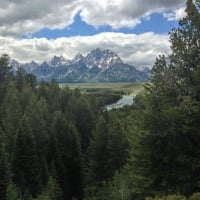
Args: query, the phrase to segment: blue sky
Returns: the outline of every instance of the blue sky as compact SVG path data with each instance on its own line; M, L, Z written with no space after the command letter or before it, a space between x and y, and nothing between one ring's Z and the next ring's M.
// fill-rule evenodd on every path
M72 59L78 53L85 55L94 48L110 49L116 52L125 62L136 66L151 67L159 54L169 54L170 50L169 37L168 33L173 27L177 27L179 19L185 16L185 0L91 0L59 0L55 1L49 0L34 0L30 1L18 0L1 0L0 13L0 51L4 53L8 53L10 57L22 62L29 62L33 60L40 62L51 59L54 55L63 56L67 59Z
M74 18L74 23L67 27L61 30L58 29L52 30L45 28L33 34L32 37L35 37L40 38L45 37L49 39L53 39L61 37L80 36L78 35L85 36L89 36L98 34L104 32L119 32L127 34L139 34L147 32L153 32L159 34L164 34L169 33L169 31L173 28L178 26L178 22L177 20L173 20L169 21L164 18L163 14L158 13L149 15L150 19L146 20L145 19L139 24L135 27L131 28L120 28L116 30L112 29L113 28L107 25L101 26L96 28L91 25L88 24L82 20L79 14L77 14Z

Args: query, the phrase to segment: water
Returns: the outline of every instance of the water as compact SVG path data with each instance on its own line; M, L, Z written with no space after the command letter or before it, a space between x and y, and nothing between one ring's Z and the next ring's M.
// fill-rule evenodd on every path
M108 111L115 108L115 109L120 108L121 108L126 105L132 105L133 103L133 96L123 95L121 99L119 99L116 103L112 104L106 106L106 108Z

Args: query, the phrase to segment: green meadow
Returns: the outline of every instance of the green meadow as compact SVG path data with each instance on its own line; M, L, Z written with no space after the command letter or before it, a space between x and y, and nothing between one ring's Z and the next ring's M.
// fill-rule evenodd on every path
M142 82L138 83L134 83L132 82L126 83L122 82L120 83L63 83L59 84L61 88L66 86L70 88L71 89L76 89L76 88L84 92L94 93L95 92L108 91L112 91L121 92L124 94L130 95L134 96L140 92L144 89L144 84L146 84Z

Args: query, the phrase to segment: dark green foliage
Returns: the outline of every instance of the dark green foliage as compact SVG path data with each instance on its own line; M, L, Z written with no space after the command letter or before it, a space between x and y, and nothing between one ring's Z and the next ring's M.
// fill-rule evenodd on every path
M195 193L188 199L191 200L196 200L200 199L200 193L198 192L199 193Z
M62 177L63 181L63 186L62 184L63 191L66 197L70 198L75 197L78 199L82 199L83 181L83 160L81 150L80 138L77 131L76 130L72 123L69 123L64 117L64 115L59 112L56 112L53 119L52 130L56 135L59 150L61 158L63 164L65 169L65 173Z
M49 84L42 82L37 86L33 75L26 74L22 68L19 68L14 79L8 79L10 75L8 64L8 60L3 57L1 61L6 70L4 81L1 85L3 93L2 99L0 107L1 113L0 123L1 131L1 140L5 150L5 154L12 169L12 181L6 182L1 179L5 186L10 182L8 190L10 194L9 198L18 198L18 191L21 191L22 196L25 200L32 198L50 198L47 187L59 187L64 199L83 199L85 163L87 159L87 155L82 153L82 150L86 151L89 145L92 131L95 126L95 118L99 115L101 106L97 97L90 95L84 95L77 89L71 92L68 88L61 90L55 80ZM56 176L51 175L51 163L54 162Z
M32 95L29 104L26 109L25 112L27 119L27 120L32 131L32 134L35 140L35 144L37 153L37 157L38 156L40 161L42 160L42 156L46 153L47 149L48 137L47 133L48 129L47 130L48 114L48 105L45 99L41 97L40 99L36 99L38 98L34 95Z
M132 187L131 183L131 179L130 179L128 170L125 168L124 168L119 172L120 171L116 171L116 172L112 178L110 180L106 181L103 182L102 187L98 188L96 194L95 193L94 196L92 196L85 199L107 200L113 199L118 200L131 200L132 197L131 192L131 187Z
M9 178L8 163L7 157L4 147L2 143L1 138L0 139L0 199L2 200L6 200L6 195L7 187L9 182Z
M23 194L27 193L25 192L30 192L34 197L37 195L41 188L41 182L39 164L38 158L36 152L34 138L32 134L32 131L28 123L26 116L24 116L20 122L17 131L14 150L13 155L12 167L13 177L14 183L19 187Z
M47 151L47 161L49 168L50 170L51 168L51 174L52 176L52 163L54 163L53 165L55 168L55 170L53 170L55 172L54 176L58 177L59 183L61 185L63 181L62 177L65 177L65 171L62 160L58 145L57 138L56 140L55 135L53 132L50 137L50 138Z
M188 0L187 7L188 16L180 21L180 25L178 29L172 30L171 34L172 54L168 59L161 55L157 60L152 70L151 82L153 83L146 86L146 93L135 101L133 121L134 121L132 146L131 155L131 164L133 183L133 191L138 199L143 198L146 196L158 194L159 195L175 193L190 195L195 192L199 191L200 169L200 149L198 144L200 143L200 116L199 87L199 76L200 50L199 46L200 34L198 22L200 15L192 0Z
M15 79L16 83L16 87L19 91L23 91L22 90L25 84L26 80L26 75L27 77L25 70L21 67L20 66L17 70Z
M61 107L60 108L61 95L61 91L58 84L55 80L52 80L49 88L49 94L48 92L49 97L48 98L50 99L47 99L47 103L48 102L50 107L50 111L52 111L52 112L57 110L60 111Z
M80 136L82 147L84 153L89 145L89 140L91 136L92 130L94 127L94 114L92 110L92 108L87 99L81 97L78 90L77 92L75 89L75 95L71 99L70 103L70 107L72 114L73 115L75 124L80 134ZM76 100L74 99L78 97L78 99Z
M1 125L1 120L3 116L2 110L3 112L2 103L6 94L7 89L9 81L11 81L11 72L10 74L11 66L9 64L9 58L7 54L4 54L0 56L0 123Z
M26 83L32 88L30 89L34 90L36 86L37 81L36 83L36 77L32 74L26 74Z
M108 135L108 145L109 159L107 160L109 165L110 165L111 170L109 173L111 174L122 167L126 162L127 155L128 143L126 136L126 133L124 128L120 122L121 121L116 120L112 120L109 122Z
M1 84L6 81L8 80L11 67L9 64L9 56L7 54L3 54L0 58L0 82Z
M63 200L63 197L62 192L60 188L56 179L51 176L50 176L48 181L47 188L47 192L50 200Z
M189 197L188 198L184 196L179 194L173 195L164 196L160 197L151 198L149 197L144 200L199 200L200 198L200 193L195 193Z
M98 188L103 186L104 182L109 180L114 175L115 171L119 170L126 162L128 155L127 151L128 147L127 137L125 135L125 130L122 126L118 120L114 119L108 115L104 118L102 117L98 120L95 131L94 131L89 150L88 169L87 176L88 182L86 190L89 197L96 196L100 195Z
M10 200L22 200L21 194L20 193L17 187L16 188L16 184L15 186L12 182L8 185L7 190L7 198L5 199Z
M52 161L50 168L50 175L48 179L47 188L48 188L47 190L48 194L52 200L62 200L63 198L63 193L58 182L59 177L57 176L57 172L54 161Z
M62 192L58 184L56 179L52 176L49 176L47 185L46 185L42 194L41 194L35 199L33 200L63 200L63 197Z
M181 195L170 195L161 197L149 198L144 199L146 200L187 200L185 196Z
M100 118L97 123L95 132L94 132L89 151L91 152L89 153L90 159L88 165L88 178L91 185L100 185L103 181L104 180L109 178L107 177L110 177L109 171L106 170L109 168L107 160L108 154L107 143L108 145L108 136L107 134L108 130L105 119L101 118Z
M2 123L2 127L5 133L6 133L5 137L6 139L6 145L9 152L10 153L12 153L13 149L14 141L14 137L13 137L16 133L16 128L17 130L19 120L22 116L22 107L20 101L20 94L16 89L14 86L10 86L7 91L6 95L2 104L3 109L4 107L2 114L3 114Z

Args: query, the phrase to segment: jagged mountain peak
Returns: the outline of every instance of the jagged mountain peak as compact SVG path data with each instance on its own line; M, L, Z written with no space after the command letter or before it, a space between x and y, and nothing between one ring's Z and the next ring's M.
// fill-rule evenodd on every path
M30 64L37 65L37 62L33 61L31 61Z
M123 62L119 56L113 51L109 49L107 49L103 50L99 48L95 48L97 49L93 49L90 53L89 52L85 58L85 62L88 67L89 68L93 68L91 67L97 66L99 68L107 68L111 66L116 63L123 63Z
M54 56L49 62L45 61L42 63L46 65L47 63L51 66L53 67L57 67L63 65L67 65L79 63L83 63L89 68L97 67L100 68L108 68L114 64L119 63L123 63L123 62L119 56L113 51L109 49L105 49L105 50L98 48L96 48L92 50L85 56L84 57L81 53L77 53L72 60L67 60L62 56Z
M146 74L135 69L135 67L124 63L118 55L113 51L109 49L104 50L97 48L90 51L85 57L80 53L76 54L74 58L70 60L65 59L63 56L55 56L50 60L42 63L38 63L34 61L30 62L31 63L20 64L24 68L26 72L35 74L38 80L45 79L43 80L50 81L54 79L60 82L120 82L120 81L124 82L139 81L144 81L148 79ZM15 65L15 71L18 65L16 61Z
M80 53L78 53L74 56L73 61L75 62L79 62L83 60L84 58L84 56Z
M49 64L55 67L58 66L59 66L65 63L66 61L64 57L62 56L55 56L50 60Z
M109 49L105 49L105 50L98 48L93 49L90 53L88 53L86 57L93 57L97 59L99 59L103 57L119 57L115 52Z

